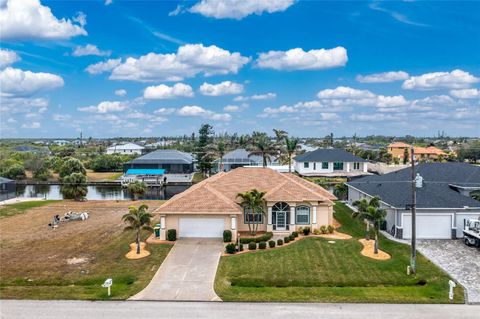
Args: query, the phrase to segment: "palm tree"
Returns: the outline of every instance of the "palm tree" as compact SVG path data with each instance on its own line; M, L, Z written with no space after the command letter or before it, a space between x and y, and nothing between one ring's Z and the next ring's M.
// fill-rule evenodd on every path
M291 167L292 155L298 150L299 146L299 139L295 138L290 138L287 136L285 136L284 139L285 141L286 151L288 155L288 161L289 169L289 173L291 173Z
M87 181L85 176L81 173L73 173L66 176L62 179L61 192L66 199L74 199L75 201L79 201L83 199L86 195L88 191L86 184Z
M387 213L385 209L377 208L379 207L369 206L366 211L361 214L369 221L372 222L374 227L375 235L374 254L378 254L378 234L380 227L381 224L385 219Z
M253 145L254 149L250 152L249 157L254 155L261 156L263 160L263 167L266 167L269 161L271 161L270 156L274 156L277 155L277 149L268 136L264 133L256 133L253 139Z
M364 198L353 202L353 206L357 207L358 211L353 213L352 215L355 219L355 217L360 218L364 217L363 213L367 211L368 207L373 207L378 208L380 203L380 198L377 196L375 196L368 200ZM367 219L366 224L365 239L369 240L370 226L370 224Z
M220 137L217 141L206 146L206 151L205 156L212 158L217 158L219 159L219 163L218 170L219 172L223 171L223 156L225 155L226 151L226 146L225 139Z
M255 223L255 214L261 214L264 218L265 214L265 209L264 211L265 203L264 196L267 192L262 192L255 189L242 193L237 193L237 198L241 199L240 205L242 206L247 213L245 214L251 214L251 218L245 218L248 225L249 231L253 235L255 235L258 229L258 223Z
M334 190L334 195L338 198L342 200L346 198L348 193L348 189L345 183L339 183L335 185Z
M151 224L151 219L153 215L147 212L149 206L142 204L137 209L134 205L129 207L129 212L122 217L122 222L129 224L124 229L125 231L132 230L136 231L137 254L140 254L140 234L141 230L153 231Z
M273 131L275 135L277 142L279 143L284 140L284 138L288 136L288 134L285 130L277 129L273 129Z
M140 181L132 181L134 182L130 182L127 187L128 190L131 195L132 200L137 200L139 196L141 196L145 194L147 190L147 186L144 182Z

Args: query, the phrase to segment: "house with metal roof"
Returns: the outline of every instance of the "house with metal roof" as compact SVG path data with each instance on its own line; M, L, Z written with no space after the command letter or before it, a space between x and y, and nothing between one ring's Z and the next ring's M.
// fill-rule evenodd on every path
M7 178L1 177L0 178L0 201L9 200L7 199L15 198L16 196L16 185L15 181Z
M213 169L216 173L222 171L227 172L231 170L239 167L250 166L263 166L263 160L261 156L257 155L252 155L245 149L236 149L227 153L220 159L216 159L213 163ZM270 164L276 163L276 159L270 156Z
M195 170L194 159L192 154L170 149L166 149L164 150L160 150L154 151L134 159L124 164L124 172L127 173L130 169L158 170L154 172L159 172L158 169L163 170L161 174L192 174Z
M368 162L364 159L354 155L353 154L341 149L331 148L327 148L323 149L319 149L299 155L293 158L294 162L294 170L299 174L303 176L318 177L355 177L364 175L368 175Z
M462 230L466 219L475 219L480 218L480 202L470 197L471 192L480 191L480 167L471 164L450 162L451 163L421 163L416 166L416 171L421 177L421 183L417 186L416 199L416 230L417 238L432 239L449 239L463 236ZM364 198L369 199L375 196L380 197L382 208L387 210L386 222L383 228L396 237L407 239L411 238L411 213L412 193L411 168L406 168L401 170L383 175L375 175L363 177L347 183L348 189L348 201L351 206L356 201Z
M106 153L109 154L129 154L127 155L134 154L142 154L145 148L142 146L132 143L128 143L126 144L118 145L114 145L107 148Z

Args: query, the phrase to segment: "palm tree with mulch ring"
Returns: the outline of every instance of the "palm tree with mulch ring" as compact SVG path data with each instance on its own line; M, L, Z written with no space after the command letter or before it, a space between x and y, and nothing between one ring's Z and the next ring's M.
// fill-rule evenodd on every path
M380 199L377 195L368 200L365 198L353 202L353 206L357 207L358 212L353 212L352 217L357 218L364 218L363 213L365 213L370 206L377 208L378 208L380 203ZM365 239L369 241L370 226L370 222L366 219L366 224Z
M125 231L135 230L136 234L137 254L140 254L140 235L142 230L145 230L151 232L154 230L151 226L151 220L153 215L147 212L149 206L143 204L138 207L132 206L129 207L129 212L122 217L122 221L129 225L124 228Z
M256 189L252 189L252 190L237 194L237 198L240 198L240 204L244 209L247 215L245 219L249 229L249 231L252 235L256 235L258 228L259 223L255 223L255 214L261 214L263 218L265 215L265 209L264 211L265 203L264 196L266 192L259 191Z
M377 207L369 206L366 210L365 212L361 213L364 217L374 225L375 237L374 250L374 254L378 254L378 231L379 233L381 223L384 221L387 213L385 209L382 209Z

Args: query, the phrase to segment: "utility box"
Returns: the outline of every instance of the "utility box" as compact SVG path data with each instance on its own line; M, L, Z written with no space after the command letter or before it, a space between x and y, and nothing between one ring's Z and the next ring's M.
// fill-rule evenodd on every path
M155 238L159 239L160 238L161 226L160 224L156 224L154 228L154 230Z

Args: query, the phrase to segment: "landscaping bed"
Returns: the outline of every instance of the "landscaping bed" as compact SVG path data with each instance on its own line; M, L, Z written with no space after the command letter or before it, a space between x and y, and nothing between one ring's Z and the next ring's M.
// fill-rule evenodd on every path
M388 260L375 260L361 255L362 245L358 240L364 236L364 225L359 221L351 218L351 210L341 203L335 203L335 217L341 224L339 232L350 234L353 238L349 240L338 240L333 243L326 239L310 237L295 242L281 249L272 249L249 254L241 254L228 257L222 257L218 268L215 285L216 293L225 301L308 301L331 302L381 302L404 303L448 303L448 275L422 256L418 255L418 272L416 276L406 276L406 268L409 264L410 250L408 246L390 241L380 236L380 249L390 254L392 258ZM455 290L455 303L464 303L463 289L458 286Z

